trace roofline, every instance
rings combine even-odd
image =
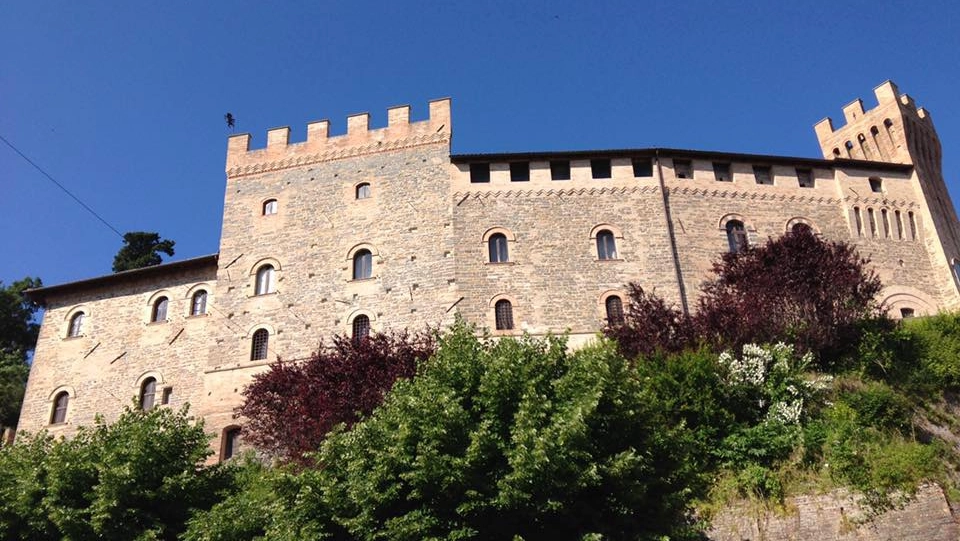
[[[62,294],[73,291],[138,279],[164,273],[217,264],[219,254],[212,254],[188,259],[114,273],[86,279],[49,286],[24,290],[24,295],[29,299],[44,306],[48,297]]]
[[[857,168],[902,171],[912,170],[913,164],[905,164],[849,159],[844,158],[830,159],[767,155],[666,148],[656,148],[548,151],[512,153],[491,153],[453,154],[449,157],[453,163],[514,161],[519,160],[529,161],[565,158],[604,158],[651,157],[662,154],[682,157],[715,159],[761,163],[781,163],[786,162],[814,167],[833,168],[840,166]]]

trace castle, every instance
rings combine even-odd
[[[218,254],[33,290],[30,294],[46,307],[18,429],[67,435],[99,414],[112,421],[135,397],[144,408],[188,404],[218,436],[213,444],[222,459],[231,456],[239,444],[239,421],[232,416],[245,384],[278,357],[288,360],[308,357],[323,336],[450,324],[457,314],[497,335],[567,333],[574,344],[590,339],[607,321],[622,318],[627,284],[633,281],[688,310],[719,254],[805,227],[826,238],[853,243],[872,263],[885,285],[881,298],[896,318],[927,314],[960,307],[956,269],[960,268],[960,227],[941,174],[941,149],[930,115],[889,81],[876,88],[878,107],[865,111],[859,99],[844,107],[845,126],[836,129],[829,117],[815,126],[824,159],[654,148],[650,149],[451,155],[450,100],[431,101],[428,120],[411,122],[409,106],[390,108],[387,127],[371,129],[367,113],[348,117],[346,135],[329,136],[327,120],[309,124],[305,143],[289,143],[289,127],[269,130],[265,149],[250,149],[250,134],[228,138],[224,215]]]

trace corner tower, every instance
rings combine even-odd
[[[842,108],[846,124],[835,129],[831,118],[827,117],[814,126],[823,156],[827,159],[859,160],[911,164],[915,168],[912,178],[918,202],[922,208],[921,215],[928,226],[923,228],[923,237],[933,265],[938,270],[942,308],[960,308],[958,292],[960,283],[960,225],[942,175],[941,158],[941,145],[930,114],[926,109],[917,107],[915,101],[906,94],[900,94],[896,85],[888,80],[875,88],[874,93],[878,102],[878,107],[865,111],[859,97]]]

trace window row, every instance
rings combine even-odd
[[[250,361],[264,360],[268,359],[270,350],[270,331],[265,328],[259,328],[251,335],[250,352]],[[358,314],[352,319],[351,326],[351,338],[355,341],[362,341],[369,337],[371,330],[371,325],[369,316],[362,314]]]
[[[917,241],[917,223],[915,214],[911,211],[907,211],[906,224],[900,210],[895,210],[892,214],[885,208],[881,208],[878,214],[873,207],[867,207],[865,216],[860,207],[854,206],[853,211],[857,237],[885,238],[892,239]]]
[[[149,323],[158,323],[167,321],[170,299],[166,296],[158,296],[151,304],[149,319]],[[87,311],[81,309],[75,312],[70,317],[67,327],[66,338],[72,338],[82,336],[88,317]],[[190,300],[188,315],[193,317],[206,315],[208,294],[206,290],[201,289],[193,293]]]
[[[149,375],[140,382],[137,398],[137,402],[141,410],[149,411],[156,406],[169,404],[173,389],[169,386],[158,388],[158,378]],[[54,395],[49,421],[52,426],[66,423],[71,398],[73,393],[69,390],[64,389]]]
[[[752,167],[755,183],[759,185],[775,185],[774,177],[771,165],[753,165]],[[715,181],[722,182],[733,182],[732,164],[728,162],[711,162]],[[679,179],[694,179],[694,174],[692,160],[673,159],[675,177]],[[800,188],[815,188],[815,178],[811,169],[807,168],[794,168],[797,184]]]
[[[853,152],[855,148],[859,148],[861,156],[865,159],[871,159],[875,161],[883,161],[883,155],[873,156],[867,137],[864,133],[860,133],[856,136],[857,141],[856,145],[851,139],[844,142],[844,147],[847,158],[854,158]],[[883,123],[888,146],[895,145],[892,132],[893,122],[890,118],[886,118]],[[878,151],[882,147],[878,139],[880,135],[880,129],[875,125],[869,129],[870,139]],[[838,158],[842,157],[840,147],[835,147],[832,151],[834,158]]]
[[[489,183],[491,178],[491,164],[487,162],[477,162],[469,164],[470,183]],[[607,179],[612,178],[612,160],[607,158],[590,159],[591,178],[596,179]],[[558,181],[571,180],[571,160],[550,160],[549,164],[551,180]],[[526,161],[509,162],[509,174],[511,182],[525,182],[530,181],[531,162]],[[638,178],[654,176],[651,158],[632,158],[631,163],[633,176]]]
[[[354,185],[354,198],[357,200],[364,200],[372,197],[372,190],[370,182],[362,182]],[[261,216],[270,216],[278,214],[279,208],[279,201],[275,198],[271,198],[261,202]]]
[[[503,229],[503,232],[488,233],[486,242],[487,246],[488,263],[507,263],[511,262],[509,244],[513,239],[508,237],[509,232]],[[619,259],[616,240],[617,236],[612,230],[603,228],[598,230],[593,233],[596,249],[596,256],[598,260],[615,260]]]
[[[494,304],[494,321],[495,329],[499,331],[507,331],[515,329],[514,323],[513,304],[511,300],[505,299],[499,299]],[[625,321],[625,316],[623,300],[621,296],[614,294],[606,296],[603,300],[605,319],[609,326],[615,326],[622,325]]]

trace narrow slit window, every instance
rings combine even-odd
[[[870,236],[874,238],[877,237],[877,226],[875,214],[874,209],[868,207],[867,211],[867,215],[870,228]]]
[[[856,227],[856,233],[858,237],[863,237],[863,225],[861,211],[860,207],[854,207],[853,210],[855,219]]]
[[[571,178],[570,162],[566,160],[557,160],[555,161],[550,161],[551,179],[555,181],[561,181],[570,180]]]
[[[917,226],[915,216],[911,210],[908,214],[908,218],[910,229],[910,240],[914,241],[917,240]]]
[[[238,427],[231,427],[224,430],[222,438],[223,438],[223,448],[221,460],[225,461],[235,456],[239,450],[241,429]]]
[[[501,299],[495,303],[495,322],[496,330],[512,330],[514,327],[512,305],[509,300]]]
[[[890,229],[889,218],[887,209],[881,209],[881,219],[884,236],[884,238],[890,238]]]
[[[897,210],[894,212],[897,229],[897,240],[903,240],[904,236],[904,233],[902,217],[900,210]]]

